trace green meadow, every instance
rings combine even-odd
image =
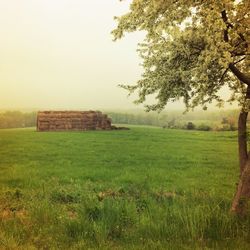
[[[238,179],[237,138],[236,132],[208,132],[164,129],[155,127],[130,126],[130,130],[112,131],[66,132],[37,132],[33,129],[0,129],[0,249],[250,249],[250,218],[239,218],[229,213],[231,202],[236,188],[235,184]]]

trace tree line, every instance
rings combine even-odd
[[[225,111],[200,111],[192,112],[184,114],[180,111],[164,111],[160,113],[155,112],[131,111],[122,112],[114,111],[111,112],[107,111],[108,116],[112,118],[112,123],[117,124],[147,125],[173,129],[201,130],[205,131],[214,130],[220,131],[218,130],[229,130],[231,131],[237,129],[237,110],[229,110]],[[15,128],[34,127],[36,126],[37,112],[6,111],[4,112],[0,112],[0,128]]]
[[[36,112],[30,112],[12,111],[8,111],[0,113],[0,128],[17,128],[32,127],[36,126]]]

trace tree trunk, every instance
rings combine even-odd
[[[240,171],[240,175],[242,175],[242,174],[248,158],[247,147],[247,125],[246,127],[248,112],[242,111],[239,116],[238,123],[238,143],[239,157]]]
[[[249,209],[248,204],[249,206],[250,196],[250,160],[248,156],[247,149],[247,127],[246,125],[248,112],[242,111],[239,116],[238,125],[238,142],[239,152],[240,174],[240,179],[238,184],[236,193],[232,204],[231,211],[235,212],[239,215],[245,215]]]
[[[243,216],[247,214],[249,212],[250,206],[249,207],[250,203],[250,160],[247,160],[245,167],[241,175],[240,180],[238,184],[237,191],[234,198],[231,210],[239,215]]]

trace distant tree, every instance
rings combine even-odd
[[[232,90],[232,95],[229,101],[237,100],[242,108],[239,116],[238,129],[239,156],[240,162],[240,179],[237,191],[232,204],[232,211],[243,214],[247,211],[247,204],[250,199],[250,158],[247,152],[246,127],[247,116],[250,105],[250,77],[249,73],[250,61],[250,19],[249,15],[250,5],[250,0],[187,0],[183,1],[163,0],[132,0],[129,13],[117,18],[118,24],[117,28],[112,32],[115,40],[121,38],[125,32],[132,32],[138,30],[143,30],[147,33],[144,42],[139,45],[139,52],[143,60],[144,72],[141,79],[134,85],[122,85],[131,93],[138,90],[139,98],[135,103],[144,103],[148,95],[155,94],[158,101],[155,105],[146,105],[146,110],[162,110],[169,101],[182,99],[188,110],[200,105],[206,110],[208,104],[215,100],[220,107],[224,100],[219,96],[219,91],[223,86],[227,86]]]
[[[172,118],[168,123],[168,128],[175,128],[176,119],[174,118]]]
[[[31,127],[36,125],[36,112],[28,113],[23,113],[19,111],[5,111],[7,112],[0,113],[0,128],[16,128],[27,127]]]
[[[223,117],[222,120],[221,124],[222,122],[223,126],[224,124],[228,124],[228,118],[227,117]]]
[[[228,126],[228,129],[225,130],[229,130],[233,131],[236,130],[236,122],[234,118],[232,117],[228,117],[230,118],[223,117],[222,120],[221,124],[222,122],[224,129],[225,127],[227,128]]]
[[[190,122],[188,122],[186,126],[187,130],[194,130],[195,128],[195,127],[194,123]]]

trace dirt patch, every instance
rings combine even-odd
[[[67,211],[67,214],[69,218],[73,220],[77,218],[78,216],[76,212],[74,211]]]
[[[138,194],[134,195],[132,193],[132,195],[128,192],[126,192],[122,189],[118,191],[115,191],[110,189],[108,190],[99,192],[97,195],[98,200],[101,201],[105,199],[106,198],[112,198],[127,197],[128,199],[131,198],[138,198]],[[155,192],[149,193],[150,196],[155,198],[156,200],[171,199],[175,198],[176,197],[176,193],[174,192],[169,192],[162,191],[158,192]]]
[[[7,220],[15,218],[23,219],[27,217],[28,214],[26,210],[23,209],[19,210],[13,210],[9,208],[6,208],[1,211],[0,212],[0,219],[5,220]]]
[[[101,201],[105,198],[109,197],[113,198],[120,197],[125,195],[125,192],[121,191],[122,190],[117,191],[111,190],[107,190],[105,191],[99,192],[97,195],[98,200]]]

